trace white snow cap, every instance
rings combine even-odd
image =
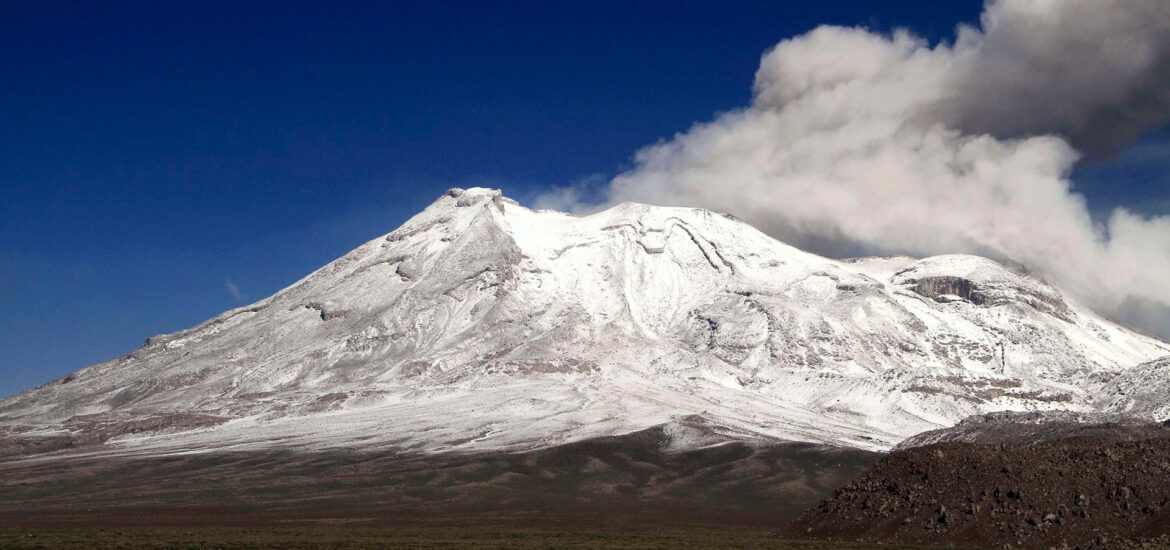
[[[1102,319],[1055,288],[987,259],[969,256],[866,258],[839,262],[795,249],[734,218],[706,210],[624,203],[587,217],[528,209],[490,189],[453,189],[396,230],[369,242],[263,301],[230,311],[192,329],[152,338],[142,349],[0,402],[0,425],[32,426],[34,432],[104,429],[109,434],[128,421],[154,429],[113,439],[115,448],[134,453],[276,445],[314,448],[323,446],[388,447],[425,452],[483,449],[528,449],[669,423],[676,445],[704,446],[733,438],[764,441],[793,440],[882,449],[923,430],[949,425],[971,414],[1000,410],[1123,410],[1152,417],[1166,412],[1165,393],[1146,391],[1170,376],[1148,362],[1170,354],[1170,346]]]

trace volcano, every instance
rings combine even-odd
[[[731,216],[705,210],[626,203],[586,217],[526,208],[494,189],[452,189],[396,230],[366,243],[263,301],[232,310],[188,330],[150,338],[138,350],[0,401],[1,452],[12,455],[91,447],[107,453],[140,455],[254,449],[355,449],[421,453],[492,451],[524,452],[658,428],[670,449],[700,449],[734,441],[755,445],[793,441],[881,452],[920,432],[951,426],[967,416],[1007,410],[1123,413],[1160,420],[1170,414],[1170,345],[1107,320],[1031,274],[986,258],[963,255],[829,259],[789,247]]]

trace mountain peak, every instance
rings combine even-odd
[[[705,210],[626,203],[588,216],[529,210],[491,188],[452,189],[399,228],[358,248],[263,301],[224,314],[191,329],[151,339],[137,351],[0,402],[0,428],[25,439],[70,437],[106,441],[113,449],[155,451],[232,446],[388,446],[428,451],[531,448],[664,426],[718,425],[719,438],[807,441],[880,449],[923,431],[950,425],[969,415],[1005,410],[1066,410],[1163,414],[1154,394],[1126,392],[1139,380],[1170,376],[1150,367],[1170,346],[1110,323],[1043,283],[979,256],[830,260],[785,245],[736,219]],[[677,440],[707,444],[717,439],[687,436]]]
[[[495,206],[503,210],[503,204],[505,200],[516,203],[510,199],[505,199],[501,190],[495,189],[476,187],[466,189],[460,188],[452,188],[447,191],[440,200],[444,198],[450,198],[455,200],[455,207],[468,207],[485,203],[490,202]]]

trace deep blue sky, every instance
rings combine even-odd
[[[620,171],[638,148],[748,102],[752,77],[762,51],[780,40],[824,24],[908,27],[934,40],[949,37],[956,22],[976,22],[982,1],[792,2],[418,2],[322,3],[282,2],[9,3],[0,22],[0,397],[135,349],[146,337],[191,326],[223,311],[266,296],[371,238],[388,232],[451,186],[490,185],[522,201],[545,187]],[[1109,165],[1090,167],[1079,181],[1097,208],[1138,201],[1146,213],[1170,212],[1170,134],[1150,137]],[[1142,179],[1147,185],[1113,186],[1116,178]],[[234,297],[228,279],[243,293]]]

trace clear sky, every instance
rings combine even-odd
[[[823,24],[860,25],[881,31],[904,26],[931,40],[950,37],[959,22],[976,23],[982,1],[636,2],[178,2],[32,2],[8,4],[0,27],[0,396],[16,393],[91,364],[130,352],[151,335],[176,331],[270,294],[373,237],[390,231],[452,186],[493,186],[522,202],[547,188],[622,171],[636,150],[747,102],[762,52],[779,41]],[[1170,214],[1170,132],[1148,136],[1110,162],[1082,168],[1073,176],[1096,210],[1126,203],[1146,214]]]

